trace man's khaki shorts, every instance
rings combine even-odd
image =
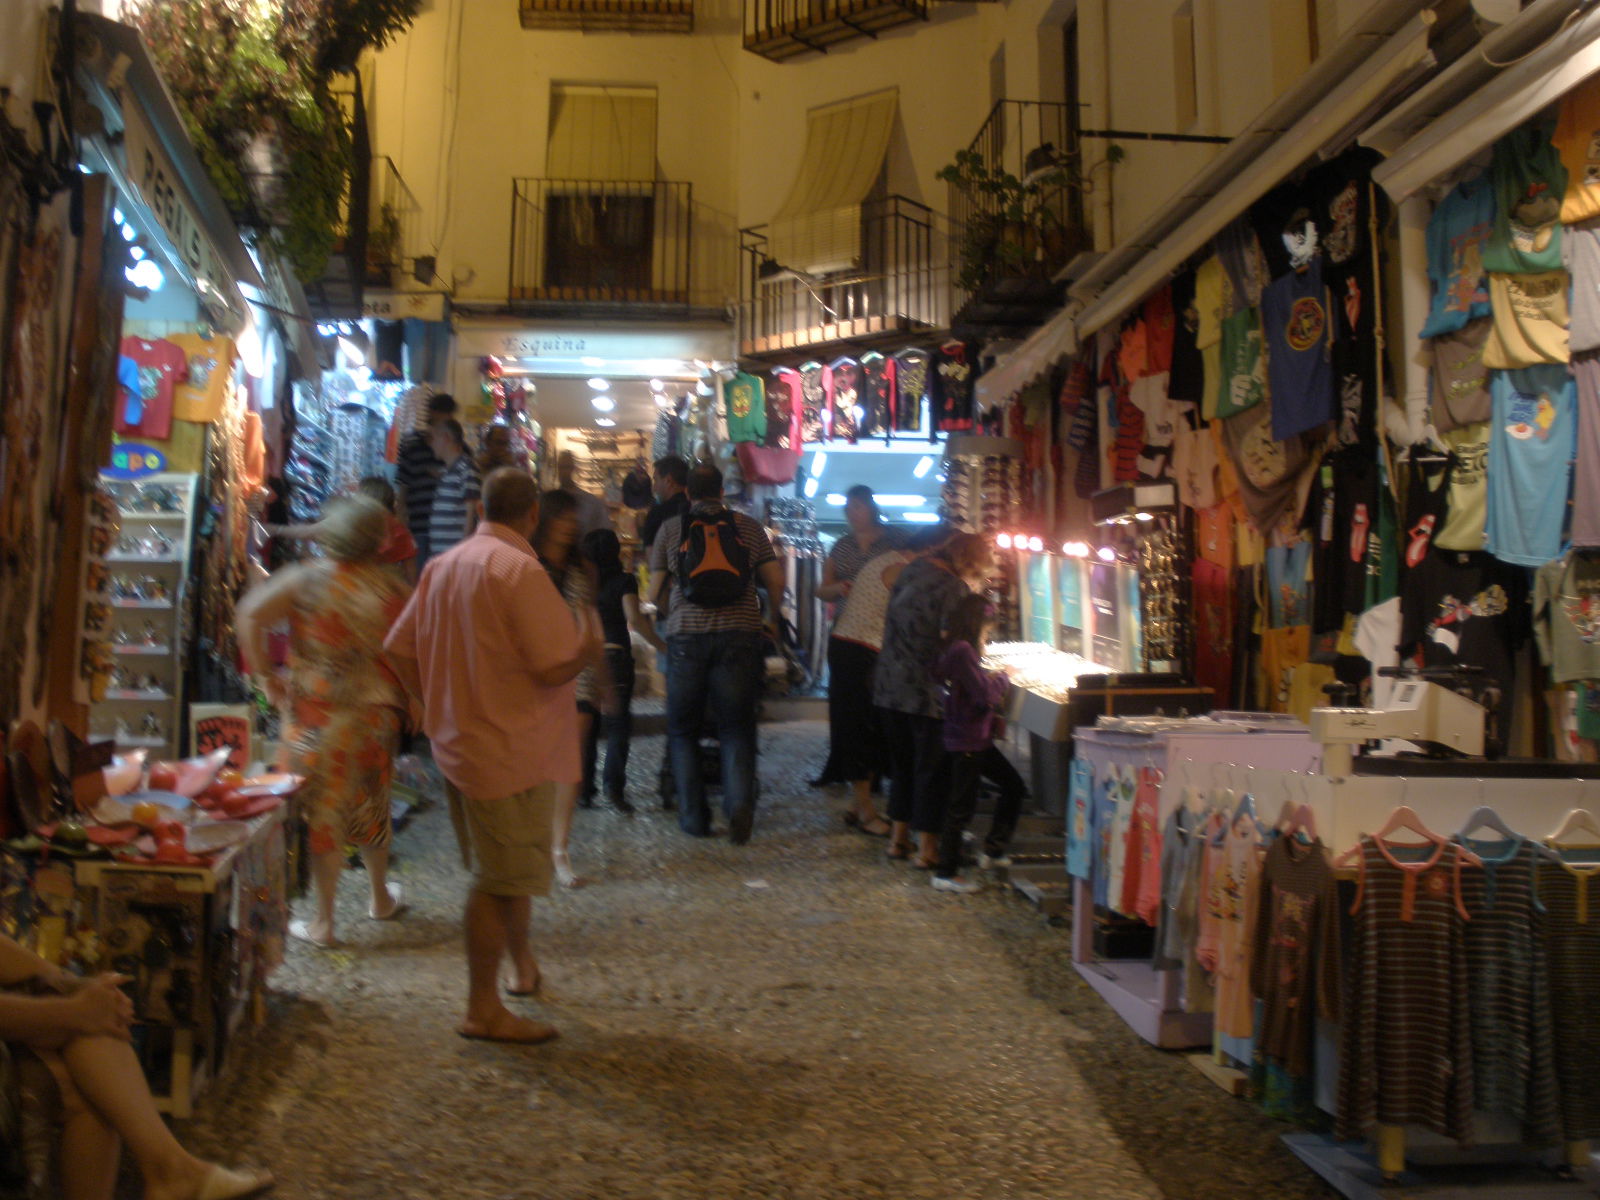
[[[547,783],[491,802],[467,798],[452,784],[447,784],[449,807],[465,868],[474,873],[473,889],[499,896],[544,896],[549,893],[552,879],[552,825],[555,784]]]

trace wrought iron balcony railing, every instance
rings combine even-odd
[[[743,0],[743,46],[748,50],[778,63],[807,53],[825,52],[832,45],[862,37],[874,37],[881,31],[913,21],[925,21],[928,17],[928,0]]]
[[[689,306],[692,300],[691,277],[693,220],[692,185],[687,182],[520,178],[513,180],[510,292],[512,302]]]
[[[366,249],[366,283],[375,287],[393,287],[408,267],[415,264],[423,246],[422,208],[391,159],[386,156],[377,156],[372,161],[370,191],[370,211]]]
[[[694,0],[520,0],[519,8],[522,27],[529,29],[556,30],[574,30],[589,32],[688,33],[693,30]]]
[[[770,228],[765,225],[741,229],[740,295],[736,316],[739,351],[746,356],[775,355],[846,341],[861,343],[892,340],[898,335],[944,329],[949,325],[951,295],[946,222],[930,208],[898,195],[862,205],[859,267],[814,276],[777,264],[770,253]]]

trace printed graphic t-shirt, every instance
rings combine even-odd
[[[1591,79],[1567,95],[1563,102],[1552,139],[1567,174],[1567,184],[1559,219],[1566,225],[1574,225],[1600,217],[1600,80]]]
[[[1469,424],[1490,419],[1490,403],[1488,380],[1489,371],[1483,362],[1483,351],[1492,326],[1492,320],[1482,318],[1468,323],[1457,330],[1439,334],[1429,343],[1433,359],[1431,373],[1432,395],[1432,423],[1441,434]]]
[[[1330,323],[1320,255],[1301,271],[1293,271],[1269,284],[1262,293],[1261,318],[1268,349],[1269,393],[1271,397],[1273,436],[1280,440],[1314,429],[1335,416],[1335,395],[1330,353]]]
[[[1574,360],[1571,367],[1574,377],[1578,411],[1578,444],[1575,458],[1570,538],[1572,546],[1587,548],[1600,546],[1600,357],[1585,356]]]
[[[1221,356],[1219,384],[1214,414],[1220,418],[1230,417],[1258,405],[1267,395],[1267,374],[1259,309],[1249,308],[1220,321]]]
[[[1490,300],[1481,251],[1492,230],[1494,218],[1494,191],[1487,172],[1457,184],[1443,199],[1430,218],[1426,236],[1429,276],[1433,286],[1432,306],[1419,336],[1434,337],[1460,328],[1471,320],[1490,315]]]
[[[734,442],[760,442],[764,440],[767,426],[766,405],[763,383],[758,377],[740,372],[729,379],[720,381],[730,440]]]
[[[1550,126],[1540,123],[1514,129],[1495,143],[1490,171],[1495,191],[1496,205],[1493,232],[1483,248],[1484,269],[1492,273],[1535,273],[1555,270],[1561,266],[1561,235],[1560,214],[1568,176],[1557,150],[1549,141]]]
[[[228,378],[235,354],[234,341],[225,337],[204,338],[197,335],[181,334],[168,339],[185,354],[187,362],[185,379],[174,390],[173,415],[175,419],[204,423],[214,421],[220,416]]]
[[[120,434],[166,441],[171,435],[175,386],[186,374],[188,363],[184,352],[170,340],[151,341],[131,336],[121,340],[120,354],[138,364],[139,390],[137,395],[125,394],[120,397],[113,428]]]
[[[1490,281],[1493,327],[1485,346],[1483,361],[1486,366],[1497,369],[1513,369],[1547,363],[1565,363],[1569,357],[1568,320],[1568,276],[1563,269],[1527,276],[1491,273]]]
[[[1497,373],[1492,383],[1493,413],[1488,469],[1489,493],[1485,548],[1499,560],[1536,568],[1561,553],[1572,458],[1576,451],[1576,398],[1574,382],[1564,366],[1547,366]]]
[[[1449,480],[1444,522],[1432,539],[1442,549],[1463,552],[1481,550],[1484,543],[1488,490],[1487,470],[1490,438],[1490,421],[1484,421],[1461,427],[1441,436],[1450,451]]]

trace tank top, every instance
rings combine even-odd
[[[1544,921],[1553,1045],[1563,1139],[1571,1141],[1600,1137],[1600,1057],[1594,1050],[1600,1043],[1600,1004],[1596,1003],[1595,980],[1600,977],[1600,868],[1542,863],[1537,868],[1537,892],[1546,909]]]
[[[860,422],[859,435],[863,437],[882,436],[890,431],[890,412],[895,384],[895,362],[874,351],[864,355],[860,363],[863,381],[860,400],[864,414]]]
[[[1363,835],[1359,847],[1361,877],[1352,914],[1350,969],[1341,1035],[1336,1134],[1341,1139],[1360,1138],[1372,1124],[1421,1125],[1458,1142],[1471,1139],[1474,1092],[1464,908],[1462,904],[1460,847],[1448,843],[1433,848],[1426,859],[1403,865],[1373,838]]]
[[[884,573],[895,565],[908,563],[914,556],[907,551],[893,550],[868,561],[855,575],[852,588],[832,631],[832,637],[864,645],[874,650],[881,650],[890,589],[883,579]]]
[[[824,377],[827,369],[820,363],[812,362],[801,365],[799,372],[801,403],[801,440],[806,443],[822,442],[826,434],[824,423],[824,409],[826,400]]]

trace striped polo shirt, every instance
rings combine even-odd
[[[476,467],[470,457],[463,453],[439,477],[434,491],[428,535],[429,555],[437,555],[459,543],[466,535],[469,506],[480,497],[480,478]]]

